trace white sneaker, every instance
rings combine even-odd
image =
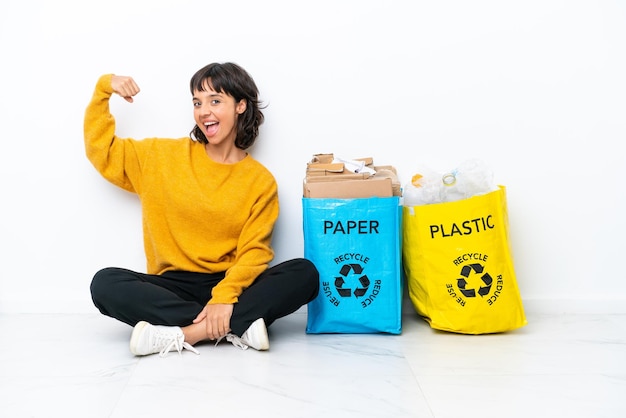
[[[200,354],[195,348],[188,343],[184,341],[184,335],[181,328],[176,326],[167,326],[153,325],[141,320],[134,328],[131,336],[130,345],[130,351],[135,355],[141,356],[150,354],[159,353],[161,357],[165,357],[172,349],[176,349],[180,354],[183,348],[187,349],[197,354]]]
[[[251,324],[241,337],[239,337],[233,334],[227,334],[224,338],[236,346],[244,350],[249,347],[261,351],[269,350],[269,340],[265,323],[263,318],[259,318]]]

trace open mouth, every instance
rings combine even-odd
[[[214,135],[217,131],[220,123],[213,121],[209,122],[204,123],[205,130],[205,134],[209,136],[210,136]]]

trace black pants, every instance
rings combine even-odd
[[[144,320],[154,325],[189,326],[211,298],[211,291],[224,277],[224,273],[211,274],[180,271],[172,271],[159,275],[144,274],[125,269],[112,267],[103,269],[96,273],[91,284],[91,293],[94,304],[103,314],[114,318],[133,326],[139,321]],[[268,327],[277,319],[292,313],[315,298],[319,290],[319,272],[309,260],[298,258],[273,266],[261,274],[252,285],[243,292],[234,306],[230,327],[235,335],[241,336],[254,321],[260,318],[264,319]]]

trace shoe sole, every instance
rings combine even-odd
[[[261,344],[259,348],[253,347],[251,347],[259,351],[265,351],[269,350],[269,339],[266,324],[265,326],[265,322],[261,317],[261,319],[263,326],[263,331],[262,335],[260,339],[260,344]]]
[[[136,349],[137,349],[138,341],[143,330],[148,324],[149,326],[148,322],[144,321],[139,321],[133,329],[133,331],[131,335],[130,346],[130,350],[132,354],[137,355],[145,355],[141,353],[138,353]]]

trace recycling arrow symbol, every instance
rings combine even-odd
[[[462,267],[461,273],[461,277],[457,279],[457,286],[462,294],[467,297],[476,297],[476,293],[483,297],[489,294],[493,280],[490,275],[486,272],[482,275],[484,268],[481,264],[470,264]],[[480,277],[484,286],[478,287],[478,292],[473,288],[467,288],[468,284],[467,280],[473,272],[475,274],[482,274]]]
[[[363,271],[363,267],[358,264],[346,264],[341,267],[340,272],[339,271],[340,276],[335,277],[335,287],[340,297],[350,297],[353,293],[356,298],[363,296],[367,293],[370,283],[370,281],[367,275],[362,275]],[[345,288],[346,278],[353,275],[359,276],[358,281],[361,286],[354,289],[354,291],[350,288]]]

